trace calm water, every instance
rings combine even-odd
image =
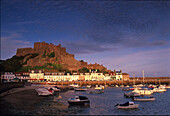
[[[122,91],[122,88],[118,88],[108,87],[104,89],[104,93],[100,94],[89,94],[89,91],[95,89],[91,88],[85,92],[76,92],[72,90],[70,90],[64,93],[60,93],[59,96],[61,97],[52,96],[50,97],[39,105],[37,106],[37,110],[36,114],[51,115],[63,114],[67,115],[71,114],[84,115],[170,115],[170,89],[165,92],[161,93],[153,93],[153,94],[156,99],[155,101],[149,102],[135,102],[136,104],[140,104],[138,109],[117,109],[113,106],[118,103],[123,103],[127,101],[132,101],[131,98],[125,98],[123,94],[129,91]],[[80,107],[70,107],[67,101],[70,97],[74,97],[76,95],[81,95],[86,96],[89,98],[90,102],[90,106]],[[58,106],[58,102],[63,105],[59,107]],[[59,108],[61,109],[59,110],[55,110]]]

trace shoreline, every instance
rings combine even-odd
[[[43,87],[45,85],[32,85],[30,86],[25,86],[21,88],[14,88],[5,92],[1,93],[0,96],[0,103],[1,107],[0,110],[0,114],[1,116],[10,115],[35,115],[36,106],[38,106],[42,102],[52,96],[38,96],[36,91],[35,88]],[[68,89],[68,87],[66,86],[61,86],[60,85],[61,93],[67,91]],[[58,94],[55,95],[58,96]],[[49,86],[48,84],[47,86]]]

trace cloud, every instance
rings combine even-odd
[[[63,45],[66,46],[67,50],[72,53],[77,54],[89,54],[99,52],[107,51],[111,50],[111,48],[102,46],[100,45],[95,44],[91,44],[89,40],[89,42],[85,41],[86,42],[73,42],[75,43],[71,42],[68,42]]]
[[[14,54],[15,56],[17,48],[19,48],[30,47],[31,45],[31,43],[27,41],[23,40],[21,40],[22,36],[22,35],[16,32],[8,32],[7,31],[6,36],[2,36],[1,39],[1,59],[5,59],[4,60],[8,58],[11,58]]]
[[[16,32],[7,32],[2,32],[2,35],[1,40],[3,41],[4,40],[8,40],[18,38],[22,36]],[[5,33],[4,37],[3,35]],[[6,35],[6,36],[5,37],[5,35]]]
[[[170,49],[162,49],[160,50],[153,50],[140,52],[128,54],[129,55],[120,55],[116,57],[114,57],[116,54],[114,56],[103,59],[104,64],[106,65],[113,70],[116,69],[121,69],[125,72],[126,72],[130,73],[131,77],[133,74],[136,74],[136,76],[142,76],[142,70],[146,70],[145,71],[146,76],[153,76],[153,75],[154,74],[158,74],[154,76],[170,76],[170,71],[169,73],[170,65]]]

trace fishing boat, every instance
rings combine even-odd
[[[75,98],[72,98],[68,99],[69,106],[70,105],[84,105],[86,103],[90,103],[89,99],[85,96],[75,96]]]
[[[35,89],[37,92],[39,96],[44,96],[53,95],[54,91],[52,88],[48,89],[48,88],[39,88]]]
[[[97,91],[91,91],[88,93],[93,94],[101,94],[105,92],[100,90],[99,90]]]
[[[132,100],[137,101],[155,101],[155,97],[151,96],[140,96],[138,97],[133,97]]]
[[[117,107],[119,109],[132,109],[140,107],[139,106],[139,104],[134,104],[134,102],[129,101],[123,104],[116,104],[115,107]]]
[[[86,91],[87,89],[87,88],[83,86],[83,87],[74,88],[75,91]]]

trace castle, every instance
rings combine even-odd
[[[63,67],[68,69],[69,70],[73,71],[78,71],[78,69],[83,69],[81,68],[85,67],[89,69],[97,69],[109,72],[112,70],[107,70],[107,68],[102,65],[96,64],[98,63],[93,64],[89,64],[86,62],[78,61],[75,59],[73,54],[68,54],[70,53],[66,52],[66,48],[62,47],[61,48],[61,44],[57,45],[55,45],[51,43],[45,43],[44,41],[42,42],[38,42],[34,43],[34,47],[32,48],[18,48],[17,51],[16,56],[25,56],[23,62],[27,62],[23,65],[26,66],[42,66],[48,63],[49,64],[59,64],[63,66]],[[32,57],[33,54],[36,54],[36,57]]]

